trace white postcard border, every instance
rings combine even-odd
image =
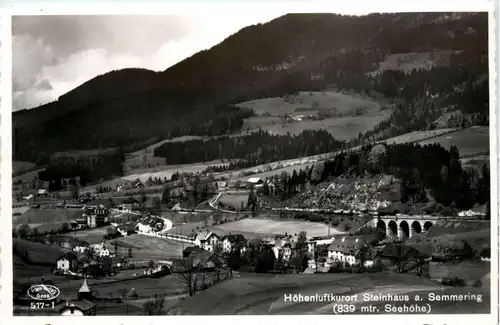
[[[344,13],[360,12],[359,8],[363,8],[363,13],[376,12],[465,11],[489,11],[490,111],[490,141],[491,187],[491,216],[498,216],[498,121],[498,66],[494,63],[498,62],[498,3],[480,0],[465,1],[461,0],[450,1],[422,0],[409,2],[399,1],[360,1],[276,1],[236,2],[220,1],[200,2],[196,1],[174,2],[96,2],[66,2],[32,1],[1,4],[2,15],[0,21],[0,72],[1,141],[0,206],[2,218],[0,220],[0,323],[9,324],[65,324],[69,321],[61,317],[12,317],[12,246],[11,233],[12,197],[11,193],[12,175],[11,111],[12,103],[12,88],[11,15],[87,14],[114,14],[126,15],[149,14],[156,15],[190,13],[204,15],[210,12],[219,14],[232,10],[240,10],[246,13],[264,10],[280,13],[299,12],[338,12],[340,7]],[[495,252],[491,257],[491,315],[434,315],[344,315],[333,318],[329,316],[302,315],[294,316],[205,316],[171,316],[166,320],[161,316],[98,316],[91,320],[104,324],[155,324],[163,322],[187,322],[223,324],[232,324],[236,321],[247,323],[261,322],[269,324],[301,324],[305,323],[324,324],[330,322],[384,324],[392,323],[405,324],[467,324],[479,322],[489,324],[498,323],[498,272],[499,268],[498,247],[498,217],[491,217],[491,247]],[[71,319],[72,324],[88,323],[89,317],[78,317]]]

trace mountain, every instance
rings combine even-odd
[[[389,54],[443,50],[463,51],[456,64],[475,77],[487,72],[487,60],[488,28],[487,13],[401,13],[397,14],[373,14],[365,16],[344,16],[332,14],[289,14],[267,23],[246,27],[208,50],[202,51],[159,73],[143,69],[125,69],[98,76],[67,93],[54,102],[33,109],[13,112],[14,160],[33,161],[43,165],[54,152],[76,149],[81,150],[115,147],[136,148],[166,138],[185,135],[218,135],[238,130],[250,112],[234,108],[230,105],[238,102],[270,96],[280,96],[301,90],[319,90],[333,84],[341,88],[349,88],[359,91],[370,91],[377,83],[366,76]],[[324,74],[323,78],[313,79],[310,74]]]

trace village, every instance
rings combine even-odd
[[[451,223],[434,220],[418,233],[413,228],[405,234],[402,230],[392,229],[386,215],[371,211],[306,211],[287,207],[280,211],[275,208],[261,206],[257,209],[262,216],[256,215],[256,210],[238,211],[232,222],[240,222],[244,219],[274,218],[296,214],[324,215],[324,213],[339,214],[361,221],[362,226],[348,231],[328,230],[328,235],[315,236],[304,231],[271,235],[218,229],[214,214],[235,216],[235,211],[224,211],[215,203],[222,194],[231,191],[226,182],[214,181],[214,195],[208,200],[206,208],[186,209],[177,204],[170,209],[177,215],[193,217],[198,214],[205,220],[201,225],[188,231],[186,226],[190,224],[168,217],[168,213],[153,214],[138,200],[126,195],[119,205],[113,203],[112,199],[98,198],[85,194],[78,199],[59,202],[49,199],[52,194],[38,190],[35,200],[29,196],[23,199],[40,215],[51,209],[82,211],[77,219],[70,220],[58,231],[24,233],[18,229],[15,235],[18,239],[14,244],[14,251],[24,261],[29,263],[32,253],[29,248],[21,248],[30,242],[57,248],[59,255],[50,267],[53,273],[41,278],[30,279],[28,283],[34,284],[38,281],[53,283],[62,291],[59,302],[61,314],[68,312],[80,314],[94,314],[103,300],[81,292],[90,291],[89,286],[95,286],[95,294],[102,285],[132,281],[130,285],[134,290],[119,298],[107,299],[104,305],[125,299],[133,299],[139,290],[132,283],[144,279],[175,278],[178,288],[175,294],[183,299],[220,282],[247,273],[293,274],[370,273],[388,272],[413,273],[418,277],[431,278],[432,266],[445,261],[475,258],[484,263],[489,261],[489,250],[476,251],[465,242],[461,242],[452,250],[415,249],[419,236],[437,237],[450,231],[445,225]],[[164,253],[154,256],[141,256],[141,250],[125,241],[137,237],[151,240],[152,246],[162,241],[166,248]],[[245,185],[238,188],[239,193],[262,193],[263,187],[273,186],[270,181],[257,178],[249,178]],[[19,286],[16,306],[21,314],[25,312],[29,301],[23,293],[26,283]],[[122,185],[116,193],[136,188],[143,189],[148,187],[139,181]],[[103,236],[94,236],[88,241],[78,235],[98,229]],[[463,280],[447,276],[439,281],[452,285]],[[75,281],[80,281],[81,287],[75,297]],[[455,220],[454,225],[460,228],[465,222]],[[65,283],[72,283],[66,290]],[[411,241],[416,245],[404,245]],[[145,291],[141,296],[149,296]],[[406,217],[400,214],[401,221]],[[44,312],[27,309],[31,312]]]

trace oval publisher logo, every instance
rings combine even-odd
[[[60,290],[56,287],[52,285],[40,284],[36,285],[34,285],[29,288],[27,292],[28,296],[33,299],[35,300],[44,301],[51,300],[57,298],[60,294]]]

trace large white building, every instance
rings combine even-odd
[[[194,241],[194,244],[210,252],[214,251],[216,245],[220,242],[220,238],[216,234],[209,231],[202,231],[197,234]]]
[[[363,245],[363,241],[356,237],[348,236],[343,236],[341,237],[336,237],[328,248],[328,259],[332,262],[343,262],[348,264],[353,265],[357,263],[356,256],[359,250]]]

